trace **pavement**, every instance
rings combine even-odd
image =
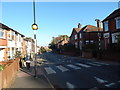
[[[46,88],[44,89],[48,88],[49,90],[53,90],[52,86],[51,85],[48,80],[43,76],[45,75],[40,74],[42,75],[38,74],[40,75],[37,75],[37,77],[34,77],[34,69],[35,68],[31,67],[30,71],[26,70],[26,68],[20,69],[20,71],[18,72],[15,80],[11,87],[11,88],[15,89],[13,88],[40,88],[38,89],[42,88],[40,89]]]

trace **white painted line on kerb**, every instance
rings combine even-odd
[[[74,85],[68,82],[66,82],[67,87],[72,89],[75,88]]]
[[[56,73],[51,67],[45,67],[45,69],[47,73],[47,74],[51,74]]]
[[[86,63],[88,64],[96,66],[102,66],[97,64],[92,63]]]
[[[90,66],[85,64],[77,63],[76,62],[77,65],[88,68],[92,66]]]
[[[109,81],[107,81],[97,77],[93,77],[100,83],[105,83]]]
[[[114,83],[110,83],[105,85],[106,87],[110,87],[116,84]]]
[[[70,64],[68,65],[66,65],[74,69],[82,69],[80,67]]]
[[[63,72],[68,71],[70,70],[60,65],[59,66],[55,66]]]

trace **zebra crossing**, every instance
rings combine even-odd
[[[93,63],[89,62],[85,64],[81,63],[70,64],[62,65],[57,65],[52,67],[48,66],[49,67],[43,67],[47,74],[55,74],[56,72],[55,68],[57,68],[59,71],[64,72],[70,71],[73,70],[80,70],[84,68],[89,68],[95,66],[102,66],[102,64],[100,63]],[[108,64],[103,64],[106,65]]]

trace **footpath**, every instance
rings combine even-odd
[[[27,72],[26,68],[21,69],[17,74],[16,78],[14,82],[11,87],[11,88],[15,89],[13,88],[39,88],[41,90],[47,89],[51,90],[55,90],[52,88],[52,86],[49,82],[44,76],[45,75],[39,75],[39,77],[34,77],[34,69],[32,66],[29,72],[28,70]]]

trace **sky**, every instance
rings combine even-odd
[[[51,41],[53,36],[55,37],[59,35],[66,35],[70,36],[71,33],[73,28],[76,27],[77,27],[78,23],[81,23],[83,28],[86,25],[92,25],[96,26],[96,22],[95,19],[100,19],[101,21],[105,18],[111,13],[118,8],[118,3],[116,2],[36,2],[36,22],[39,27],[39,28],[37,31],[37,44],[41,46],[47,46]],[[31,26],[33,23],[33,3],[31,2],[1,2],[0,5],[0,9],[2,17],[0,18],[0,22],[15,30],[19,32],[27,37],[32,37],[33,39],[34,32],[31,27]]]

